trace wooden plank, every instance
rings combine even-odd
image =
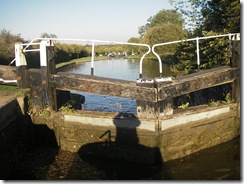
[[[121,80],[114,79],[101,77],[93,76],[78,74],[73,74],[62,72],[60,72],[55,75],[50,76],[50,84],[61,90],[70,90],[86,92],[97,94],[115,96],[134,99],[139,100],[155,102],[157,101],[157,89],[155,88],[150,88],[138,86],[137,87],[136,82]]]
[[[240,76],[240,70],[241,69],[224,66],[225,67],[220,67],[213,69],[205,71],[203,71],[182,77],[182,78],[175,79],[172,83],[163,85],[164,84],[158,84],[158,101],[165,100],[165,99],[179,96],[203,89],[210,88],[216,86],[233,82],[236,78]]]

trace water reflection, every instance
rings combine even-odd
[[[137,78],[138,80],[139,74],[139,69],[140,63],[139,59],[126,59],[120,58],[118,59],[111,59],[96,61],[94,64],[94,75],[102,77],[106,77],[125,80],[132,81],[136,81]],[[145,59],[143,62],[143,77],[146,78],[150,78],[159,77],[159,64],[157,61],[150,59]],[[65,69],[66,72],[77,73],[83,74],[90,75],[91,71],[91,62],[86,62],[79,64],[70,66]],[[163,76],[170,76],[171,72],[170,73],[169,65],[163,63],[162,66]]]

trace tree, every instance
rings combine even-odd
[[[42,33],[41,36],[41,38],[56,38],[58,37],[54,34]]]
[[[187,35],[185,31],[182,28],[182,27],[176,24],[171,24],[167,23],[169,24],[158,25],[151,28],[147,31],[144,37],[144,42],[152,46],[153,45],[159,43],[169,42],[172,41],[185,39]],[[157,50],[156,51],[161,53],[162,54],[170,54],[174,53],[177,47],[177,44],[169,44],[171,45],[156,47]]]
[[[151,46],[158,43],[168,42],[178,40],[185,39],[187,35],[185,30],[183,30],[184,18],[183,20],[182,15],[174,10],[161,10],[155,15],[147,20],[147,23],[143,26],[139,27],[138,31],[141,36],[142,41],[141,42],[141,43],[145,43],[150,45]],[[157,47],[155,51],[161,55],[171,55],[174,53],[177,46],[175,45],[170,45],[166,47]]]
[[[203,27],[204,31],[213,31],[223,33],[239,33],[240,31],[240,1],[238,0],[231,0],[233,1],[225,0],[211,0],[203,7],[202,12],[204,19],[203,23]]]
[[[126,50],[127,48],[127,52],[139,54],[140,53],[140,49],[141,49],[139,46],[127,45]],[[142,41],[142,39],[135,37],[131,37],[128,41],[128,43],[141,43]]]
[[[55,59],[56,63],[65,62],[70,61],[70,60],[82,57],[88,56],[89,54],[85,47],[85,46],[80,45],[76,44],[66,44],[56,43],[55,45],[54,43],[55,54],[56,52]]]
[[[148,30],[153,27],[155,26],[162,25],[172,24],[177,25],[181,27],[182,27],[184,23],[184,18],[183,20],[182,15],[174,10],[162,10],[157,13],[157,14],[152,17],[151,17],[148,19],[146,24],[138,28],[138,32],[140,35],[142,39]]]
[[[11,33],[11,32],[4,29],[0,31],[0,64],[9,64],[15,57],[15,43],[20,42],[24,42],[24,41],[20,34],[15,35]]]
[[[209,0],[170,0],[168,1],[175,7],[175,11],[181,13],[186,21],[184,23],[184,28],[187,29],[189,30],[187,31],[193,31],[197,28],[202,25],[203,19],[202,11],[202,7],[205,7],[207,3]]]
[[[191,31],[190,37],[203,36],[210,36],[229,33],[238,32],[240,31],[240,2],[237,0],[228,1],[230,0],[209,0],[205,1],[195,0],[181,0],[179,1],[173,0],[170,1],[176,4],[176,11],[182,12],[185,16],[189,16],[192,24],[196,26]],[[219,38],[204,40],[199,41],[200,47],[200,59],[201,61],[200,68],[204,68],[207,69],[224,65],[229,64],[229,58],[228,37],[226,38]],[[196,48],[195,43],[191,43],[183,44],[177,49],[176,55],[178,60],[178,63],[172,67],[175,72],[183,73],[186,74],[196,69],[196,54],[194,51]],[[187,10],[186,5],[189,5]]]
[[[240,0],[208,0],[204,1],[200,0],[169,0],[174,6],[176,11],[181,13],[188,18],[187,21],[188,28],[190,27],[195,28],[191,31],[201,28],[202,31],[213,31],[223,33],[227,33],[240,32]]]

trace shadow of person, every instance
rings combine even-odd
[[[137,127],[141,124],[140,122],[134,115],[130,114],[125,114],[121,113],[114,117],[113,122],[116,127],[116,134],[115,143],[117,146],[128,147],[133,147],[138,146],[139,142],[139,140],[137,134],[136,127]]]
[[[81,147],[78,152],[79,155],[82,160],[87,162],[105,173],[105,179],[155,179],[155,180],[164,178],[162,172],[163,165],[161,155],[156,142],[157,138],[157,134],[153,131],[145,130],[140,128],[141,123],[139,119],[133,114],[129,114],[119,113],[113,119],[113,124],[116,126],[107,126],[102,128],[98,126],[93,126],[86,130],[90,134],[95,135],[94,132],[100,132],[98,137],[100,140],[100,142],[95,142],[86,144]]]
[[[110,126],[106,127],[106,131],[105,131],[98,137],[103,141],[97,142],[89,143],[81,147],[78,153],[82,156],[86,156],[88,155],[93,156],[104,157],[119,160],[124,160],[132,162],[145,163],[152,164],[156,162],[162,162],[161,155],[155,141],[157,140],[157,136],[155,132],[151,132],[147,130],[141,130],[140,128],[141,139],[143,139],[142,143],[147,143],[145,144],[141,144],[139,139],[137,130],[141,123],[139,119],[135,115],[131,114],[119,113],[113,119],[114,127]],[[96,127],[92,127],[89,131],[94,135],[94,130],[95,132]],[[155,146],[144,146],[147,145],[154,145]],[[147,140],[147,135],[149,137]]]
[[[156,138],[155,139],[145,138],[148,136],[156,136],[155,134],[150,135],[148,131],[140,129],[139,127],[141,123],[139,119],[133,114],[125,114],[121,113],[114,117],[113,122],[116,127],[116,133],[115,144],[117,149],[120,150],[118,155],[120,159],[130,161],[130,162],[145,163],[149,164],[162,163],[162,158],[159,150],[157,146],[151,147],[145,145],[149,144],[155,144],[153,143]],[[138,132],[140,132],[140,139],[138,133]]]

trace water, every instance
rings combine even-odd
[[[126,59],[120,58],[118,59],[112,59],[102,60],[94,62],[94,75],[102,77],[105,77],[125,80],[130,81],[136,81],[139,77],[139,66],[140,64],[139,59]],[[109,112],[131,113],[136,114],[136,100],[110,96],[104,95],[97,95],[88,93],[78,92],[72,92],[78,94],[85,96],[84,110],[100,111]],[[143,61],[142,72],[143,70],[143,78],[150,78],[159,77],[159,63],[154,60],[149,60],[147,59]],[[65,71],[66,72],[90,75],[91,71],[91,62],[87,62],[73,66],[71,66],[66,68]],[[163,76],[170,76],[170,70],[168,64],[162,64]]]
[[[137,81],[135,80],[139,78],[139,66],[140,64],[139,59],[130,59],[119,58],[115,59],[111,59],[96,61],[94,63],[94,75],[96,76],[112,78],[125,80],[132,81]],[[144,59],[142,67],[143,77],[146,78],[150,78],[159,77],[159,64],[157,61],[148,59]],[[90,75],[91,71],[91,62],[86,62],[79,64],[70,66],[65,69],[66,72],[76,73]],[[162,68],[163,76],[170,76],[170,72],[169,67],[168,65],[163,63]]]
[[[170,161],[163,164],[157,164],[151,165],[130,163],[126,162],[111,160],[104,158],[100,159],[92,157],[88,158],[83,158],[79,156],[79,154],[61,150],[50,147],[35,147],[27,153],[15,167],[13,173],[9,176],[8,180],[203,180],[207,181],[220,180],[240,180],[240,137],[237,137],[232,140],[208,149],[203,150],[180,159]]]

